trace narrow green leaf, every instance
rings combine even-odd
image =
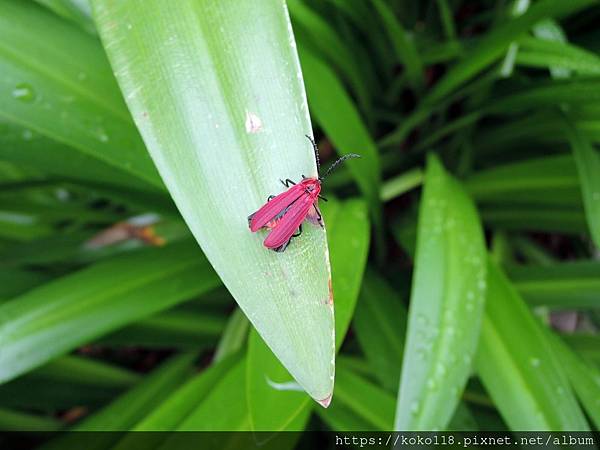
[[[595,3],[597,0],[575,0],[567,2],[560,0],[542,0],[537,2],[523,15],[512,19],[494,29],[488,33],[479,41],[475,47],[464,55],[429,92],[420,105],[405,121],[383,139],[381,144],[386,146],[397,144],[403,141],[410,131],[429,116],[436,105],[443,99],[454,92],[461,86],[480,74],[501,57],[511,43],[516,40],[536,23],[545,18],[558,18],[575,13]]]
[[[533,316],[503,273],[490,260],[488,268],[488,290],[486,310],[478,351],[475,363],[476,370],[488,392],[511,430],[587,430],[588,426],[573,394],[561,366],[554,357],[540,324]]]
[[[193,349],[201,346],[209,346],[217,342],[218,337],[225,325],[225,317],[213,314],[196,314],[180,311],[173,311],[160,314],[143,320],[103,337],[97,342],[101,345],[114,346],[134,346],[168,348],[172,347]]]
[[[585,410],[597,429],[600,427],[600,370],[596,367],[594,367],[582,359],[570,348],[556,336],[552,336],[552,344],[562,367],[564,367],[573,389],[576,393]]]
[[[92,16],[91,8],[87,0],[35,0],[39,3],[45,6],[59,15],[79,25],[90,34],[95,34],[95,28]]]
[[[249,333],[250,323],[244,314],[241,309],[237,308],[230,316],[226,326],[222,333],[214,354],[214,361],[217,362],[224,358],[241,350],[245,345]]]
[[[63,423],[53,418],[40,416],[26,413],[18,411],[0,408],[0,431],[9,432],[41,433],[57,431],[63,427]]]
[[[316,409],[316,413],[323,422],[328,426],[331,431],[340,432],[365,431],[375,431],[373,425],[346,406],[336,401],[327,409]]]
[[[192,352],[173,357],[156,369],[148,376],[143,378],[140,383],[103,409],[76,425],[74,429],[80,431],[127,431],[140,419],[159,404],[179,385],[192,374],[193,369],[192,364],[196,357]],[[116,435],[111,438],[115,440]]]
[[[536,306],[545,306],[559,309],[590,308],[600,308],[600,263],[589,261],[574,261],[563,263],[555,263],[545,266],[523,265],[507,267],[507,273],[517,290],[529,304]]]
[[[311,112],[327,136],[340,154],[357,153],[361,155],[361,159],[347,161],[347,166],[370,205],[373,219],[377,230],[382,233],[382,215],[379,193],[381,178],[381,168],[377,148],[364,123],[354,105],[335,75],[327,65],[306,49],[300,48],[300,53]]]
[[[108,165],[121,174],[117,178],[121,180],[127,175],[133,175],[156,187],[162,184],[126,109],[105,56],[97,40],[76,26],[72,25],[32,2],[17,0],[7,0],[0,3],[0,70],[3,74],[0,83],[4,97],[0,105],[0,119],[24,128],[20,138],[25,141],[40,135],[63,144],[73,153],[82,152],[85,157],[73,156],[86,162],[91,158],[100,162],[102,173]],[[32,28],[38,32],[31,33]]]
[[[98,183],[123,186],[129,189],[147,189],[148,184],[112,165],[97,158],[93,155],[78,150],[62,142],[50,138],[39,132],[35,132],[30,128],[8,121],[0,116],[0,157],[4,161],[9,161],[23,167],[39,170],[48,174],[63,177],[68,179],[86,182],[93,180]]]
[[[342,203],[331,199],[322,208],[325,220],[329,230],[329,243],[332,266],[332,290],[334,294],[336,346],[338,350],[342,343],[351,320],[359,292],[368,251],[369,235],[368,219],[364,202],[356,200],[350,200]],[[247,364],[247,396],[252,428],[259,431],[280,431],[286,429],[305,413],[308,406],[306,396],[294,391],[276,389],[276,387],[289,386],[291,379],[284,367],[276,360],[253,329],[249,342]],[[327,408],[331,398],[321,404]],[[273,415],[272,411],[280,411]]]
[[[504,53],[511,42],[516,40],[536,23],[545,18],[561,17],[577,12],[595,3],[597,0],[575,0],[567,2],[560,0],[542,0],[533,4],[523,15],[511,19],[490,32],[483,38],[473,50],[466,54],[464,58],[449,71],[439,83],[431,90],[426,99],[427,103],[434,103],[447,95],[464,83],[479,73],[495,61]]]
[[[356,336],[372,370],[382,386],[393,392],[397,389],[399,383],[401,364],[404,347],[404,337],[406,333],[407,311],[398,295],[383,278],[371,270],[366,273],[353,321]]]
[[[571,205],[577,200],[578,180],[576,167],[573,158],[569,155],[556,155],[524,160],[502,165],[495,165],[494,167],[476,172],[465,181],[465,187],[477,202],[498,202],[503,201],[510,204],[519,203],[547,203]],[[547,192],[553,192],[549,197]]]
[[[499,204],[492,207],[484,206],[480,208],[480,213],[483,220],[486,224],[498,229],[512,230],[541,231],[559,232],[567,234],[583,234],[587,231],[584,212],[579,208],[575,207],[553,206],[549,206],[530,204],[521,205],[517,203],[513,205],[507,204],[508,205]]]
[[[471,369],[471,361],[476,348],[480,322],[483,312],[486,286],[485,243],[480,223],[473,204],[460,185],[448,175],[436,157],[429,156],[425,179],[425,185],[420,208],[416,254],[409,314],[406,348],[404,355],[395,423],[395,430],[418,430],[445,429],[451,419]]]
[[[208,395],[186,418],[178,427],[177,431],[244,431],[249,429],[249,415],[245,395],[245,358],[235,364],[221,379],[217,384],[213,386]]]
[[[596,366],[600,367],[600,336],[588,333],[576,333],[574,334],[567,334],[562,336],[562,339],[579,355],[588,361],[593,362]]]
[[[35,378],[40,380],[44,380],[48,383],[64,382],[82,386],[95,387],[124,388],[130,387],[140,380],[140,376],[135,373],[117,366],[106,363],[101,361],[83,357],[70,355],[66,355],[52,361],[29,374],[31,378]]]
[[[17,269],[7,269],[3,268],[0,272],[0,303],[1,303],[24,292],[48,281],[49,277],[46,275],[36,272]]]
[[[240,359],[239,355],[231,355],[218,363],[212,365],[192,378],[175,391],[132,428],[133,431],[172,431],[178,428],[188,415],[204,401],[211,391]],[[131,443],[135,442],[136,436],[125,436],[114,449],[124,450],[130,447]],[[158,447],[161,441],[158,435],[154,434],[153,447]]]
[[[301,0],[292,0],[287,2],[294,25],[299,25],[307,31],[302,35],[330,61],[338,68],[351,87],[361,104],[368,112],[370,108],[370,95],[360,70],[360,61],[356,59],[356,54],[340,37],[328,21],[315,12]]]
[[[394,15],[393,10],[382,0],[371,0],[375,8],[379,14],[389,38],[393,45],[394,50],[399,60],[404,66],[409,80],[413,87],[420,87],[423,83],[423,65],[418,52],[410,34],[406,31],[400,22]]]
[[[248,343],[248,352],[246,374],[246,398],[249,410],[250,428],[257,431],[282,431],[288,429],[298,416],[305,412],[309,406],[309,397],[297,387],[295,388],[288,371],[278,361],[255,330],[251,330]]]
[[[517,64],[532,67],[541,67],[551,69],[558,69],[572,71],[580,75],[600,75],[600,58],[596,54],[571,44],[528,37],[520,39],[521,48],[516,58]]]
[[[577,167],[585,212],[590,234],[596,246],[600,248],[600,179],[597,174],[600,173],[600,156],[597,151],[592,145],[579,131],[570,120],[567,120],[567,133],[571,146]]]
[[[436,0],[436,1],[440,16],[440,19],[444,28],[444,31],[448,39],[452,40],[456,38],[456,33],[453,15],[453,12],[450,7],[448,0]]]
[[[0,306],[0,335],[2,339],[3,350],[0,354],[0,381],[6,381],[19,375],[110,331],[205,292],[217,286],[219,281],[199,250],[193,246],[188,241],[158,249],[149,249],[109,260],[56,280],[32,290]]]
[[[312,147],[303,135],[312,133],[294,41],[284,2],[278,0],[237,2],[231,0],[205,3],[188,1],[166,3],[159,1],[93,1],[97,26],[130,110],[164,181],[188,225],[218,274],[255,327],[259,329],[271,348],[310,395],[319,400],[331,395],[333,380],[333,311],[327,300],[329,275],[325,232],[317,227],[305,226],[302,238],[294,240],[285,253],[278,254],[263,248],[264,233],[252,234],[248,229],[247,216],[265,203],[268,196],[283,191],[279,179],[317,176]]]
[[[195,354],[184,354],[173,357],[154,371],[136,386],[96,413],[84,419],[69,431],[94,431],[96,438],[85,445],[91,450],[108,448],[119,439],[120,434],[106,431],[127,431],[139,420],[160,403],[184,380],[192,373],[192,364],[195,358]],[[68,433],[53,440],[42,447],[44,450],[74,448],[80,448],[80,433]]]
[[[384,203],[401,195],[422,184],[423,180],[423,171],[418,167],[417,169],[412,169],[393,178],[385,181],[381,188],[380,198]]]

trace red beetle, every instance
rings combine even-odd
[[[276,196],[270,196],[266,204],[248,217],[249,228],[253,232],[263,229],[271,230],[264,242],[264,246],[277,252],[281,252],[285,250],[292,238],[300,235],[302,231],[302,222],[306,219],[317,225],[323,227],[322,217],[317,205],[318,198],[325,200],[320,194],[322,181],[341,163],[347,159],[361,157],[356,154],[347,154],[335,161],[323,176],[316,178],[306,178],[303,174],[301,183],[296,184],[291,179],[280,180],[284,186],[288,188],[286,191]],[[318,148],[310,136],[306,136],[313,145],[318,169],[319,165]]]

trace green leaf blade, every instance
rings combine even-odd
[[[247,216],[264,204],[268,196],[283,191],[279,179],[317,176],[312,147],[303,135],[312,133],[293,36],[285,4],[279,1],[216,2],[205,5],[187,1],[168,4],[157,1],[94,2],[98,28],[130,110],[167,187],[188,225],[213,266],[242,309],[277,356],[313,398],[322,400],[332,395],[334,367],[333,309],[330,303],[327,246],[324,230],[306,225],[302,237],[295,240],[284,253],[277,254],[262,247],[263,233],[253,235],[248,229]],[[157,97],[156,92],[169,92]]]
[[[438,160],[432,156],[428,160],[424,191],[421,203],[416,252],[406,345],[404,355],[395,423],[396,430],[420,430],[445,429],[450,421],[470,372],[472,358],[475,352],[484,303],[486,286],[485,247],[483,232],[474,205],[460,185],[447,174]]]

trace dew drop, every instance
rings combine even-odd
[[[426,384],[428,389],[434,391],[432,390],[436,390],[438,386],[435,380],[431,379],[429,379]]]
[[[105,143],[109,141],[109,137],[106,132],[103,128],[98,128],[95,133],[97,139],[101,142]]]
[[[415,416],[419,413],[419,408],[420,410],[419,404],[417,401],[413,401],[410,406],[410,410],[411,414]]]
[[[26,141],[30,141],[33,137],[33,134],[31,130],[27,129],[26,129],[22,131],[21,135],[22,139]]]
[[[426,316],[423,314],[418,314],[417,317],[417,323],[421,325],[427,325],[428,321]]]
[[[30,103],[34,101],[36,97],[36,94],[32,86],[26,83],[20,83],[15,86],[12,92],[12,96],[16,99],[23,102]]]
[[[446,374],[447,370],[444,364],[443,363],[439,363],[437,366],[437,372],[440,376],[444,376]]]
[[[536,368],[540,366],[541,362],[539,358],[533,357],[530,360],[530,362],[531,366]]]

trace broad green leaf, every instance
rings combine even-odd
[[[329,67],[307,49],[300,48],[300,53],[311,112],[329,139],[340,154],[357,153],[361,155],[361,159],[349,160],[346,164],[369,203],[374,223],[378,232],[382,232],[382,214],[379,196],[379,188],[381,180],[381,168],[377,148],[357,110],[343,87]]]
[[[600,247],[600,178],[597,177],[600,172],[600,156],[597,151],[592,145],[568,119],[566,129],[579,175],[579,179],[585,212],[590,234],[596,247]]]
[[[328,237],[332,267],[332,290],[334,294],[336,347],[339,350],[351,320],[362,280],[362,275],[366,262],[369,239],[368,217],[364,201],[350,200],[342,203],[331,199],[321,208],[329,231]],[[259,338],[253,330],[249,342],[247,362],[247,393],[252,429],[260,431],[280,431],[288,428],[297,418],[302,416],[308,407],[306,396],[294,391],[285,390],[285,386],[290,386],[291,379],[288,373]],[[321,404],[327,408],[331,398]]]
[[[33,143],[28,143],[39,135],[61,143],[65,149],[60,151],[69,166],[66,147],[75,158],[88,167],[93,159],[100,162],[99,170],[104,179],[108,174],[108,165],[118,173],[116,177],[120,182],[128,175],[132,175],[160,189],[162,184],[127,111],[101,47],[97,40],[82,30],[32,2],[17,0],[7,0],[0,3],[0,71],[3,75],[0,81],[4,99],[0,103],[0,120],[23,128],[20,137],[33,156]],[[85,156],[75,155],[80,152]]]
[[[574,396],[561,366],[552,353],[549,342],[540,324],[528,309],[514,288],[502,272],[490,261],[488,267],[488,290],[486,308],[475,365],[476,371],[499,411],[511,430],[587,430],[588,426]]]
[[[399,384],[401,364],[404,347],[404,337],[406,333],[407,311],[399,296],[383,278],[371,270],[366,272],[360,296],[353,321],[357,339],[374,373],[381,385],[392,392],[396,390]]]
[[[552,343],[561,366],[564,367],[572,387],[588,415],[595,425],[596,429],[600,427],[600,369],[589,364],[581,358],[570,348],[556,336],[552,336]]]
[[[590,308],[600,308],[600,263],[589,261],[574,261],[563,263],[556,263],[546,266],[536,266],[532,265],[512,266],[507,268],[507,274],[517,290],[529,304],[537,306],[546,306],[559,309]]]
[[[247,216],[265,203],[268,196],[284,191],[279,179],[317,176],[312,147],[303,135],[312,133],[293,36],[284,2],[279,0],[238,2],[233,0],[204,2],[180,1],[93,1],[96,21],[103,43],[131,112],[164,181],[190,229],[214,268],[247,316],[277,356],[312,397],[321,400],[331,395],[333,380],[333,310],[329,302],[329,273],[325,232],[317,227],[306,225],[302,237],[294,240],[285,253],[276,253],[263,248],[264,233],[251,234],[248,229]]]
[[[6,381],[111,331],[212,289],[218,285],[218,279],[199,250],[188,241],[158,249],[145,250],[109,260],[58,279],[34,289],[0,306],[0,332],[3,350],[0,354],[0,381]]]
[[[70,431],[78,431],[95,432],[95,439],[87,441],[86,448],[93,449],[104,449],[115,443],[120,437],[120,433],[110,433],[110,431],[127,431],[139,420],[160,403],[182,382],[192,374],[192,364],[196,355],[192,354],[183,354],[171,358],[156,369],[140,383],[119,397],[101,410],[77,423]],[[59,449],[74,449],[81,448],[83,433],[68,433],[53,440],[43,447],[44,450]]]
[[[483,314],[486,284],[485,243],[479,219],[473,204],[459,183],[448,175],[436,157],[431,155],[428,159],[423,193],[420,206],[417,243],[409,313],[406,344],[403,361],[395,424],[396,430],[418,430],[445,429],[451,419],[470,372],[472,358],[476,348],[481,318]]]

